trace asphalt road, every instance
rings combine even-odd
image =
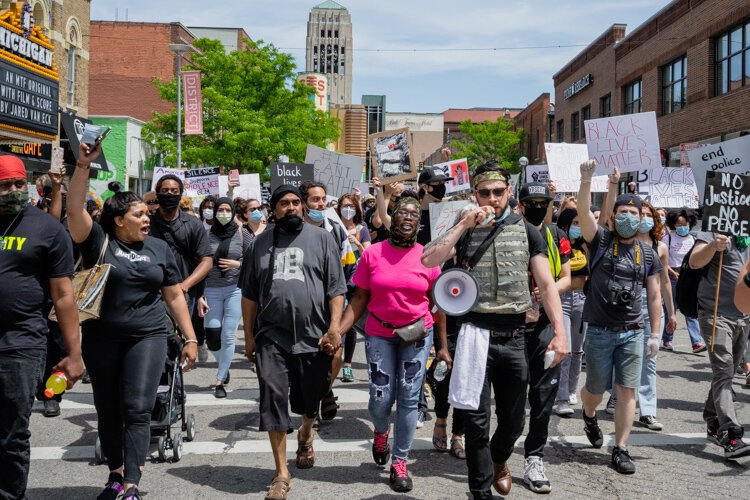
[[[621,476],[608,466],[614,430],[612,419],[600,408],[599,417],[605,436],[605,445],[600,451],[589,447],[584,434],[579,406],[573,418],[552,417],[545,460],[554,498],[630,498],[707,499],[747,498],[750,487],[750,457],[735,462],[723,460],[723,450],[706,440],[701,413],[711,374],[706,353],[695,355],[691,353],[687,333],[682,324],[675,337],[675,352],[658,354],[658,419],[666,425],[663,431],[655,432],[636,425],[629,445],[638,470],[634,476]],[[148,460],[141,484],[142,495],[148,500],[169,499],[263,498],[274,469],[266,434],[257,431],[258,380],[241,356],[243,345],[239,338],[226,399],[215,400],[211,386],[217,366],[213,360],[186,375],[189,413],[195,416],[198,431],[194,442],[185,444],[181,461],[156,462],[157,444],[151,443],[152,460]],[[431,442],[434,415],[417,434],[409,465],[415,488],[410,494],[395,494],[388,487],[388,469],[374,465],[370,452],[372,430],[367,410],[367,377],[364,361],[364,344],[360,337],[355,358],[355,383],[335,384],[341,407],[335,421],[324,423],[314,444],[318,456],[314,469],[298,470],[294,467],[295,434],[290,436],[288,460],[293,477],[290,499],[383,499],[390,498],[457,499],[469,498],[465,462],[433,450]],[[79,385],[64,396],[61,417],[45,419],[39,402],[31,419],[32,461],[28,499],[93,499],[101,490],[108,474],[106,466],[93,463],[97,424],[90,385]],[[522,437],[509,464],[514,475],[513,497],[528,498],[537,496],[523,486]],[[735,380],[739,419],[744,422],[750,421],[750,390],[738,376]]]

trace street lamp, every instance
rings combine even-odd
[[[525,168],[529,164],[529,160],[524,156],[525,157],[521,157],[518,161],[519,165],[521,168]]]
[[[177,168],[182,168],[181,155],[181,126],[182,117],[181,108],[182,104],[181,91],[181,78],[182,58],[185,53],[189,52],[194,48],[188,44],[169,44],[169,49],[177,55],[177,135]]]

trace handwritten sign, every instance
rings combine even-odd
[[[616,166],[622,173],[653,168],[661,166],[661,156],[655,112],[642,113],[616,116],[585,121],[584,125],[589,157],[596,160],[598,164],[595,174],[604,175],[611,174]]]
[[[706,174],[704,198],[704,208],[702,226],[703,231],[719,233],[730,235],[750,236],[750,185],[750,176],[736,174],[725,172],[719,172],[711,171]]]
[[[446,193],[449,194],[467,191],[471,189],[469,172],[468,167],[468,163],[466,158],[459,159],[434,165],[432,167],[441,169],[446,176],[452,178],[452,180],[446,182]]]
[[[188,196],[201,198],[209,195],[220,196],[219,181],[219,167],[209,167],[207,168],[192,169],[185,172],[186,193]]]
[[[271,190],[273,191],[283,184],[290,184],[299,187],[303,181],[314,181],[314,167],[312,164],[294,163],[271,163],[270,168]]]
[[[431,240],[433,241],[452,228],[456,221],[457,216],[463,208],[470,203],[467,199],[447,202],[429,204],[429,211],[431,234]]]
[[[584,144],[550,143],[545,143],[545,149],[550,178],[555,184],[558,193],[573,193],[578,192],[580,185],[580,164],[589,159],[588,147]],[[592,180],[591,192],[608,192],[608,176],[594,176]]]
[[[713,171],[724,172],[746,175],[750,175],[750,136],[743,136],[731,140],[705,146],[688,152],[689,161],[695,177],[697,188],[700,193],[704,193],[704,183],[707,172]]]
[[[361,174],[365,159],[360,157],[338,153],[308,144],[304,163],[313,165],[314,179],[326,185],[328,195],[337,197],[354,192],[354,188],[359,188],[361,184]]]
[[[416,179],[416,166],[411,152],[412,148],[410,130],[406,128],[371,134],[368,138],[370,147],[373,175],[388,183]]]
[[[260,201],[262,196],[261,189],[260,178],[259,174],[241,174],[239,177],[240,184],[234,188],[231,198],[239,197],[245,199],[255,199]],[[228,192],[228,175],[221,175],[219,178],[219,191],[221,196]]]
[[[157,167],[154,169],[153,180],[153,190],[156,190],[156,186],[158,182],[163,176],[168,175],[174,175],[184,182],[185,182],[185,169],[178,169],[162,167]]]
[[[679,147],[680,167],[686,168],[690,168],[690,163],[688,153],[703,146],[698,143],[681,143]]]
[[[692,170],[678,167],[670,168],[657,167],[649,170],[640,171],[635,174],[635,179],[639,187],[639,195],[645,200],[650,202],[653,206],[663,208],[698,208],[698,194]]]

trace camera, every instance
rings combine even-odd
[[[633,306],[634,296],[632,286],[624,286],[616,282],[610,282],[608,287],[609,295],[608,304],[617,307],[621,307],[627,310],[631,310]]]

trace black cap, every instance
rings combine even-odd
[[[435,167],[425,167],[419,175],[418,180],[418,185],[423,185],[432,182],[444,181],[453,180],[453,177],[447,177],[442,169]]]
[[[299,190],[296,186],[288,184],[284,184],[275,189],[273,193],[270,202],[270,206],[271,210],[275,210],[276,205],[279,200],[287,194],[291,193],[296,195],[302,201],[302,196]]]
[[[618,195],[613,210],[616,211],[619,206],[627,205],[634,206],[640,211],[642,208],[641,198],[637,195],[630,193]]]
[[[542,198],[548,201],[552,200],[553,198],[550,193],[546,183],[538,182],[531,182],[523,185],[520,190],[518,198],[521,202],[534,198]]]

